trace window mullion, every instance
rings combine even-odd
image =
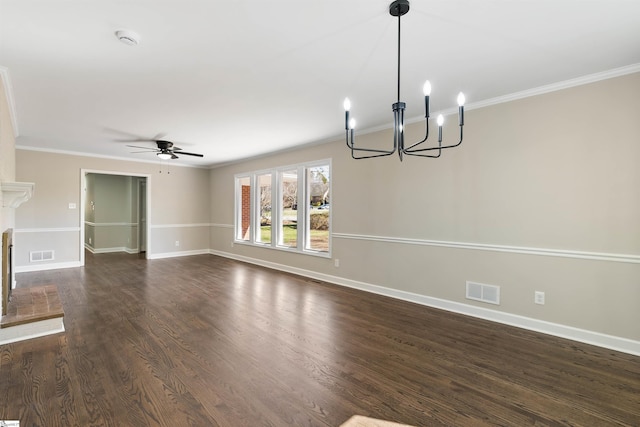
[[[297,167],[298,181],[297,183],[298,187],[298,195],[297,228],[297,250],[302,252],[304,249],[306,238],[306,220],[308,213],[309,206],[308,205],[308,197],[306,189],[306,184],[305,167],[301,165]],[[301,205],[303,209],[299,209]]]
[[[279,190],[278,189],[278,171],[274,169],[271,173],[271,198],[270,202],[271,208],[271,224],[270,231],[271,235],[270,240],[270,246],[275,247],[277,244],[278,233],[277,232],[280,214],[280,210],[278,199]]]
[[[272,191],[272,197],[276,198],[272,202],[272,246],[276,247],[280,245],[281,239],[281,235],[280,228],[281,230],[282,206],[282,195],[281,172],[277,170],[274,175],[274,181],[276,186],[274,191]]]

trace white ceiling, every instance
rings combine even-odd
[[[152,153],[133,154],[124,140],[164,137],[187,151],[204,153],[203,160],[185,156],[173,162],[195,165],[215,165],[306,144],[340,138],[344,130],[342,99],[349,95],[359,128],[373,128],[392,124],[391,106],[396,96],[396,45],[397,19],[388,15],[388,0],[101,0],[0,0],[0,66],[6,67],[11,81],[19,132],[16,145],[141,160],[157,160]],[[458,91],[464,91],[471,106],[489,99],[610,70],[640,64],[640,0],[412,0],[410,12],[402,18],[402,98],[407,104],[407,117],[422,117],[421,83],[428,78],[432,84],[432,112],[453,108]],[[126,46],[113,35],[117,29],[131,29],[142,37],[138,46]]]

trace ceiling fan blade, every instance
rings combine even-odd
[[[156,152],[157,151],[161,151],[156,148],[148,147],[144,147],[131,145],[127,145],[127,147],[134,148],[136,148],[144,150]]]
[[[186,155],[200,157],[204,157],[203,154],[193,153],[181,151],[177,154],[184,155]]]
[[[112,140],[116,142],[130,142],[128,143],[135,142],[145,142],[149,141],[150,142],[154,142],[149,140],[136,138],[137,139],[120,138],[116,138]]]
[[[171,153],[171,158],[174,159],[178,159],[179,157],[173,153]]]
[[[148,150],[138,151],[129,152],[133,154],[144,153],[157,152],[157,150],[152,150],[146,149]]]

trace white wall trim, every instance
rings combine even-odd
[[[173,228],[180,228],[201,227],[209,227],[212,225],[209,223],[187,223],[185,224],[158,224],[150,225],[150,228],[154,229]]]
[[[15,229],[14,232],[17,233],[35,233],[58,232],[80,232],[80,227],[59,227],[57,228],[31,228]]]
[[[527,247],[461,242],[445,241],[378,236],[339,233],[333,233],[332,238],[371,241],[390,243],[429,246],[462,249],[490,251],[545,256],[561,257],[602,261],[618,262],[640,264],[640,255],[593,252]]]
[[[548,248],[540,248],[491,244],[448,241],[381,236],[341,233],[332,233],[332,238],[382,242],[387,243],[403,244],[427,246],[452,248],[457,249],[478,250],[544,256],[549,256],[591,260],[640,264],[640,255],[614,253],[579,251]],[[231,224],[211,224],[212,227],[233,229],[235,227]]]
[[[129,254],[135,254],[139,253],[137,248],[118,247],[104,248],[97,248],[91,247],[85,244],[85,249],[89,250],[91,253],[95,254],[110,253],[125,252]]]
[[[95,227],[102,227],[123,226],[130,226],[128,227],[138,226],[138,223],[126,222],[101,223],[96,223],[88,221],[84,221],[85,225],[87,225]]]
[[[16,273],[29,272],[42,271],[59,269],[80,267],[83,265],[78,261],[73,261],[71,262],[49,263],[44,264],[32,265],[16,266],[15,270]]]
[[[232,224],[223,224],[214,223],[210,224],[211,227],[220,228],[234,229],[234,225]]]
[[[13,94],[13,88],[12,86],[8,68],[0,65],[0,80],[2,80],[6,95],[9,112],[10,117],[13,129],[13,134],[15,138],[19,136],[18,122],[17,117],[17,112],[15,104],[15,100]]]
[[[25,340],[63,332],[65,331],[63,317],[56,318],[23,324],[0,329],[0,345],[2,345]]]
[[[352,280],[280,264],[221,251],[211,250],[211,254],[246,262],[319,280],[423,305],[525,329],[622,352],[640,356],[640,341],[605,334],[503,312],[495,310],[422,295]]]
[[[179,251],[174,252],[162,253],[148,254],[147,259],[158,259],[178,257],[197,255],[209,254],[211,250],[207,249],[199,249],[201,250]]]

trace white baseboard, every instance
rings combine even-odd
[[[75,261],[71,262],[49,263],[32,264],[32,265],[16,266],[15,273],[30,272],[41,271],[59,269],[67,268],[82,267],[80,261]]]
[[[467,304],[427,296],[352,280],[257,259],[221,251],[211,250],[211,254],[246,262],[335,284],[415,303],[427,306],[521,328],[626,353],[640,356],[640,341],[614,336],[522,316]]]
[[[50,319],[24,324],[18,325],[0,329],[0,345],[3,345],[19,341],[41,337],[65,331],[63,317],[59,317],[57,318]]]
[[[180,257],[196,255],[211,254],[210,250],[206,249],[201,249],[199,250],[181,251],[165,253],[161,253],[151,254],[147,253],[147,259],[158,259],[167,258]]]
[[[119,247],[103,248],[87,247],[85,244],[85,248],[89,250],[91,252],[95,254],[110,253],[125,252],[131,254],[139,253],[137,248]]]

